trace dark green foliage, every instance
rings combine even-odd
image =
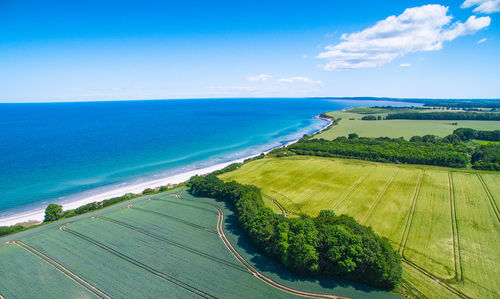
[[[224,182],[211,174],[204,177],[194,176],[189,180],[190,191],[193,195],[210,197],[223,200],[234,204],[240,226],[256,246],[267,254],[276,258],[288,268],[293,271],[305,275],[316,275],[326,277],[339,277],[363,282],[378,287],[386,289],[393,289],[399,282],[402,274],[401,261],[386,239],[378,236],[368,227],[360,225],[351,217],[343,215],[337,216],[331,211],[323,211],[315,218],[304,216],[297,218],[289,218],[276,214],[269,208],[264,205],[261,193],[257,187],[249,185],[242,185],[233,181],[229,182]]]
[[[0,237],[6,235],[14,233],[19,232],[25,229],[25,227],[20,225],[13,225],[11,226],[0,226]]]
[[[482,145],[475,149],[474,153],[472,154],[471,161],[473,164],[473,168],[481,170],[489,170],[500,171],[500,144],[490,144],[486,145]]]
[[[269,155],[269,156],[280,157],[284,157],[293,156],[296,154],[288,149],[287,147],[281,147],[276,149],[275,149],[270,152]]]
[[[142,194],[147,195],[147,194],[151,194],[155,193],[155,190],[151,188],[147,188],[143,190]]]
[[[53,204],[49,204],[46,209],[45,212],[44,222],[55,221],[63,217],[64,214],[61,205]]]
[[[433,112],[429,113],[409,112],[404,113],[396,113],[387,115],[385,119],[402,119],[425,120],[479,120],[496,121],[500,120],[500,113],[489,113],[467,112]]]
[[[218,175],[235,170],[239,168],[242,164],[243,163],[233,163],[229,165],[222,169],[214,171],[213,173],[216,175]]]
[[[365,120],[377,120],[377,117],[373,115],[367,115],[365,116],[364,116],[360,119]]]
[[[453,167],[466,167],[469,162],[469,158],[466,153],[464,148],[451,144],[438,143],[439,139],[436,136],[430,135],[418,138],[412,138],[414,142],[408,141],[402,139],[380,138],[360,138],[348,139],[340,137],[332,141],[321,139],[307,140],[288,146],[289,150],[300,155],[305,155],[329,157],[344,157],[383,162],[433,165]]]
[[[494,102],[482,101],[480,102],[433,102],[425,103],[424,106],[439,107],[444,107],[463,108],[500,108],[500,104],[498,101]]]
[[[474,139],[489,141],[500,141],[500,130],[484,131],[476,130],[468,128],[460,128],[455,130],[454,130],[453,134],[459,136],[462,141],[466,141]]]
[[[266,154],[262,153],[259,155],[251,158],[245,159],[243,163],[247,163],[248,162],[257,160],[262,159],[266,156],[264,155]],[[241,162],[240,165],[241,167]],[[230,169],[229,171],[231,171]]]
[[[359,135],[355,133],[351,133],[349,134],[348,135],[348,139],[354,139],[359,138]]]

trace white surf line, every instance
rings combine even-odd
[[[206,167],[185,172],[161,178],[133,184],[122,187],[118,187],[114,189],[101,192],[97,194],[89,195],[79,199],[76,199],[70,202],[63,202],[62,205],[64,210],[74,209],[86,204],[116,197],[122,196],[127,193],[141,193],[144,189],[173,184],[177,184],[185,182],[195,175],[203,175],[208,174],[214,171],[222,169],[231,164],[236,163],[242,163],[247,159],[258,156],[262,153],[258,153],[241,158],[221,163]],[[37,221],[43,221],[45,212],[45,210],[43,209],[38,208],[36,209],[6,217],[0,218],[0,226],[8,226],[20,223],[34,220]],[[273,147],[266,151],[261,152],[267,154],[273,150],[279,148],[286,147],[298,142],[303,137],[301,137],[282,145]],[[332,124],[329,124],[311,134],[314,134],[323,130],[330,126]],[[53,201],[57,204],[57,199]],[[319,118],[319,116],[315,116],[315,118]]]

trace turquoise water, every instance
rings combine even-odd
[[[90,193],[138,182],[171,175],[249,156],[289,142],[319,129],[325,125],[325,121],[312,118],[322,112],[357,106],[386,105],[391,103],[385,102],[351,101],[316,99],[209,99],[109,102],[13,104],[0,104],[0,210],[0,217],[46,206],[48,202],[63,202],[85,192]]]

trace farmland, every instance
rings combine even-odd
[[[413,136],[418,135],[420,136],[430,134],[443,137],[450,134],[457,128],[470,128],[478,130],[500,130],[500,121],[486,121],[464,120],[455,121],[445,120],[388,120],[366,121],[361,119],[366,111],[377,112],[369,115],[384,116],[388,113],[382,109],[362,108],[356,108],[352,111],[357,111],[362,113],[343,111],[328,112],[327,114],[337,119],[341,118],[337,125],[333,126],[329,129],[315,136],[315,138],[333,139],[340,136],[346,136],[350,133],[356,133],[362,137],[379,137],[381,136],[394,138],[403,137],[408,140]]]
[[[226,180],[233,179],[241,183],[256,185],[262,189],[266,202],[274,211],[288,215],[305,214],[315,216],[323,209],[331,209],[338,214],[348,214],[363,224],[371,226],[380,235],[387,237],[403,258],[405,289],[417,296],[436,298],[449,297],[472,298],[494,298],[500,296],[500,271],[497,266],[500,261],[500,228],[498,208],[500,174],[489,172],[470,171],[427,166],[386,164],[353,160],[297,156],[285,158],[267,158],[244,164],[240,169],[220,176]]]
[[[272,261],[258,254],[238,229],[232,212],[224,203],[205,198],[195,198],[188,194],[185,189],[177,189],[174,194],[163,193],[139,198],[96,212],[52,223],[0,239],[0,293],[4,298],[21,297],[70,297],[74,298],[147,297],[197,297],[210,298],[223,297],[274,298],[304,296],[319,298],[334,298],[330,294],[360,298],[386,298],[388,293],[341,281],[308,279],[293,275]]]

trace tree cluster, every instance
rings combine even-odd
[[[486,145],[482,145],[475,149],[471,157],[471,162],[473,163],[472,168],[480,170],[487,170],[500,171],[500,144],[488,144]]]
[[[407,141],[403,139],[379,138],[352,138],[338,137],[337,139],[330,141],[322,139],[314,139],[302,141],[289,146],[288,149],[293,152],[300,155],[304,155],[328,157],[338,157],[353,158],[382,162],[432,165],[463,168],[467,166],[469,162],[469,158],[463,146],[450,143],[437,143],[436,136],[430,135],[424,138],[424,142],[413,141]],[[430,140],[434,142],[426,142]]]
[[[493,113],[463,112],[431,112],[427,113],[413,112],[408,112],[404,113],[398,113],[388,114],[386,117],[387,120],[396,119],[401,119],[424,120],[477,120],[492,121],[496,121],[500,120],[500,113]]]
[[[500,140],[500,130],[485,131],[470,129],[472,128],[461,128],[454,130],[453,134],[459,136],[462,141],[466,141],[474,139],[480,140],[491,141],[495,141],[499,142]]]
[[[344,215],[338,216],[332,211],[324,210],[315,218],[304,216],[297,218],[288,218],[274,212],[264,204],[260,190],[255,186],[243,185],[233,181],[224,182],[217,178],[213,173],[204,177],[194,176],[189,180],[190,192],[194,195],[214,198],[230,202],[235,208],[239,223],[243,231],[247,234],[254,244],[266,254],[278,260],[289,269],[297,273],[304,275],[328,277],[339,277],[356,281],[360,281],[380,288],[391,289],[397,285],[401,278],[402,271],[400,258],[391,246],[386,238],[381,238],[374,233],[371,228],[360,225],[353,218]]]
[[[377,116],[379,117],[372,115],[367,115],[365,116],[364,116],[360,119],[363,120],[381,120],[381,116]]]

